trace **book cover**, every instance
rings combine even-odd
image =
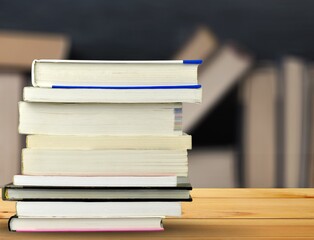
[[[193,201],[189,193],[192,188],[189,182],[184,184],[179,184],[175,187],[98,187],[76,187],[36,186],[19,186],[12,184],[6,184],[2,190],[2,199],[8,201],[40,201],[44,200],[55,201],[98,201]]]
[[[72,219],[60,218],[22,218],[16,215],[14,215],[9,218],[8,223],[8,227],[9,231],[14,232],[124,232],[147,231],[163,231],[164,229],[162,221],[164,217],[121,218],[110,218],[88,219],[84,219],[76,218]]]
[[[32,85],[35,87],[72,88],[130,89],[171,88],[200,88],[197,79],[197,69],[203,60],[174,60],[152,61],[104,61],[86,60],[64,60],[34,59],[32,66]]]
[[[33,201],[16,201],[16,213],[19,217],[28,218],[52,218],[50,217],[59,218],[115,218],[138,217],[153,217],[151,216],[159,217],[163,216],[170,217],[180,217],[182,214],[182,203],[178,201],[104,201]]]

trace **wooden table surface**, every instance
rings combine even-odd
[[[15,214],[15,202],[0,201],[0,240],[7,239],[121,239],[234,239],[314,239],[314,189],[295,189],[291,188],[273,189],[252,189],[246,188],[236,189],[200,188],[192,190],[193,201],[182,203],[183,216],[180,218],[170,218],[164,220],[164,232],[159,232],[103,233],[19,233],[9,232],[7,229],[8,218]]]

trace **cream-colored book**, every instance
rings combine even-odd
[[[182,89],[184,88],[161,89],[77,89],[51,88],[29,87],[30,86],[23,88],[23,100],[27,102],[48,102],[71,103],[160,103],[179,102],[200,103],[202,96],[202,88],[190,88]]]
[[[26,147],[34,149],[79,149],[83,150],[110,149],[175,149],[192,149],[192,139],[191,135],[184,134],[179,136],[163,136],[159,135],[153,136],[143,136],[139,135],[129,136],[111,136],[107,135],[99,136],[74,136],[66,135],[62,136],[54,135],[27,135],[26,140]]]
[[[198,83],[197,74],[197,70],[202,61],[198,60],[169,60],[147,61],[113,61],[101,60],[97,61],[93,60],[66,60],[34,59],[32,66],[32,85],[35,87],[84,87],[125,86],[158,86],[194,85]]]
[[[187,150],[58,150],[36,149],[31,149],[25,148],[22,152],[22,174],[31,175],[48,175],[71,176],[95,176],[118,175],[166,175],[187,176],[188,168]]]
[[[19,132],[22,134],[36,134],[59,135],[77,135],[84,136],[89,135],[93,136],[108,135],[182,135],[182,122],[181,103],[159,103],[117,104],[109,103],[105,104],[89,103],[77,103],[73,104],[53,103],[41,103],[19,102]]]

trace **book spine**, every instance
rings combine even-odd
[[[35,66],[38,60],[34,59],[36,60],[33,60],[31,68],[31,82],[34,87],[38,87],[38,86],[35,79]]]
[[[202,60],[198,59],[199,60],[183,60],[183,64],[202,64]]]
[[[10,217],[8,221],[8,230],[11,232],[16,232],[16,230],[12,230],[11,225],[11,223],[13,219],[18,218],[18,216],[16,215],[14,215]]]
[[[2,199],[3,201],[7,201],[8,199],[7,191],[7,187],[5,185],[2,189]]]

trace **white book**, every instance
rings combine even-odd
[[[81,150],[112,149],[149,149],[153,150],[164,149],[192,149],[192,136],[187,134],[183,133],[183,135],[173,136],[169,135],[165,136],[159,135],[151,135],[143,136],[139,135],[127,136],[111,136],[107,135],[97,136],[91,136],[49,135],[26,135],[26,147],[36,149],[76,149]]]
[[[173,186],[177,186],[177,177],[173,175],[165,176],[106,176],[92,176],[88,177],[84,176],[41,176],[19,175],[15,175],[13,178],[13,184],[19,186],[43,186],[66,187],[115,187],[119,186],[128,187],[146,187],[163,186],[168,187]]]
[[[82,87],[129,86],[160,86],[193,85],[197,85],[197,69],[202,60],[177,60],[155,61],[103,61],[81,60],[55,60],[41,59],[39,60],[34,60],[32,66],[32,85],[35,87],[64,87],[71,86]]]
[[[52,202],[47,201],[43,202],[37,201],[36,202],[30,201],[18,201],[16,204],[16,213],[18,217],[37,218],[50,218],[54,217],[71,218],[99,218],[122,217],[177,217],[181,216],[181,202],[134,202],[132,201],[124,202],[60,202],[56,201]]]
[[[163,231],[162,217],[134,217],[112,218],[44,218],[25,218],[14,216],[9,219],[8,226],[9,224],[9,230],[15,232],[111,232],[138,231]]]
[[[75,104],[47,103],[37,103],[19,102],[19,132],[22,134],[74,135],[167,135],[182,135],[182,103],[167,103],[117,104],[110,103],[106,104],[79,103]]]
[[[34,149],[29,149],[25,148],[22,152],[22,174],[29,175],[55,175],[66,176],[70,175],[77,176],[81,175],[85,176],[122,175],[168,175],[187,176],[188,167],[187,150],[56,150]]]
[[[200,103],[202,96],[202,88],[178,88],[156,89],[81,89],[73,88],[74,89],[57,88],[25,87],[23,90],[23,100],[27,102],[42,102],[77,103],[137,103],[156,103],[179,102]]]

